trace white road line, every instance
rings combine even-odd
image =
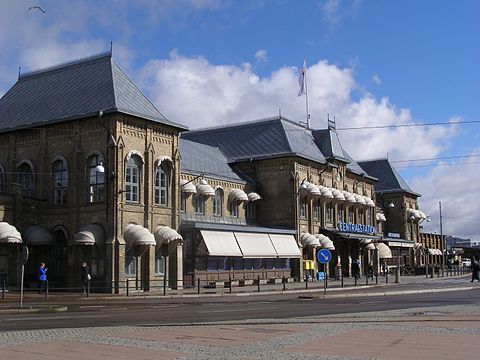
[[[99,305],[87,305],[83,306],[78,307],[80,308],[104,308],[107,306]]]
[[[368,301],[366,302],[360,302],[360,304],[373,304],[382,303],[386,303],[389,301]]]
[[[81,318],[83,319],[92,318],[107,318],[110,316],[106,315],[93,315],[83,316],[79,315],[77,316],[68,316],[48,317],[40,317],[20,318],[8,318],[3,320],[6,321],[11,321],[9,322],[18,321],[36,321],[55,320],[73,319],[77,319]]]
[[[232,312],[246,311],[265,310],[278,309],[281,307],[265,307],[261,308],[255,308],[237,309],[231,309],[219,310],[203,311],[198,312],[200,313],[213,313]]]
[[[162,306],[158,305],[160,306],[152,306],[152,308],[157,309],[170,308],[174,308],[180,306],[178,305],[166,305]]]

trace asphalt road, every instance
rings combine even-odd
[[[233,321],[251,319],[283,319],[293,317],[303,317],[334,314],[341,314],[421,307],[431,307],[449,305],[480,304],[480,286],[479,289],[439,293],[342,298],[319,299],[315,298],[303,299],[296,295],[278,295],[225,298],[165,299],[152,298],[148,299],[127,299],[123,298],[112,300],[96,299],[92,301],[70,300],[62,305],[68,305],[68,311],[55,313],[0,314],[0,331],[101,326],[137,325],[146,326],[173,324],[185,324],[222,321]]]

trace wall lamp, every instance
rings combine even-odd
[[[180,187],[183,187],[188,184],[194,181],[199,178],[204,179],[205,175],[205,174],[202,173],[202,174],[196,176],[192,179],[181,185]]]
[[[395,207],[395,203],[394,205],[393,201],[390,201],[389,205],[388,203],[388,208],[393,209]]]

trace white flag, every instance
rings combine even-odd
[[[306,62],[306,58],[302,67],[300,70],[300,72],[298,80],[300,88],[298,93],[297,96],[300,96],[306,94],[306,87],[305,80],[307,67]]]

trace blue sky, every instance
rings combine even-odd
[[[0,96],[16,81],[19,65],[25,71],[93,54],[108,49],[112,40],[115,60],[168,118],[193,128],[261,118],[276,115],[280,107],[284,115],[297,121],[304,118],[304,97],[296,97],[298,69],[306,57],[309,65],[307,73],[313,128],[325,128],[327,113],[336,116],[338,127],[409,124],[438,122],[479,120],[480,49],[478,42],[480,35],[480,2],[472,0],[372,1],[365,0],[271,1],[168,0],[162,1],[139,0],[81,1],[27,1],[0,0]],[[442,201],[445,218],[445,232],[480,239],[474,215],[480,209],[474,200],[480,196],[478,156],[449,162],[469,162],[465,165],[440,165],[436,162],[420,163],[397,163],[399,170],[413,189],[423,195],[420,201],[421,209],[433,218],[427,230],[438,231],[438,201]],[[389,156],[391,160],[417,159],[480,154],[480,124],[373,130],[342,131],[339,135],[347,149],[357,160]],[[27,10],[32,4],[39,4],[47,11]],[[413,165],[433,165],[437,166],[413,167]]]

